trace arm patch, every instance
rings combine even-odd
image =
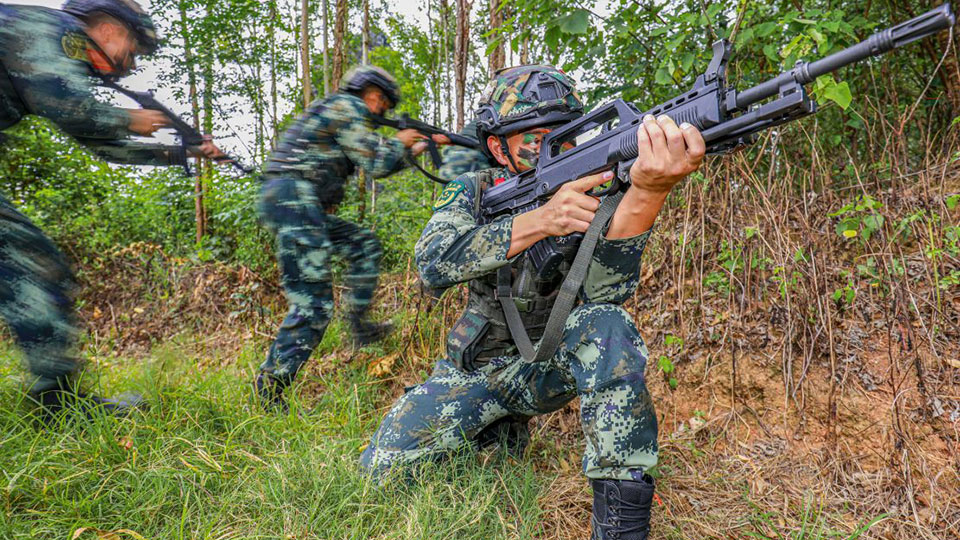
[[[433,211],[436,211],[445,207],[452,203],[461,192],[465,190],[465,185],[460,181],[459,180],[448,183],[437,199],[433,206]]]

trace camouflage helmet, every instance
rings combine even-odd
[[[391,102],[394,108],[400,101],[400,94],[399,87],[395,78],[387,71],[379,67],[367,64],[362,64],[350,69],[344,76],[341,83],[341,90],[350,93],[359,95],[366,87],[372,85],[381,89],[386,96]]]
[[[505,144],[504,135],[537,127],[559,124],[579,118],[583,112],[583,105],[575,89],[575,82],[559,69],[546,65],[526,65],[498,70],[482,95],[475,115],[478,123],[477,132],[483,151],[489,155],[489,150],[483,142],[489,134],[501,137],[501,144]]]
[[[112,17],[123,23],[134,33],[138,46],[137,54],[152,54],[158,49],[158,38],[155,26],[149,14],[134,0],[67,0],[62,7],[63,11],[80,18],[85,18],[95,13],[102,13]]]

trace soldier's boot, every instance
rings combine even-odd
[[[376,343],[384,339],[393,329],[393,324],[389,322],[381,322],[377,323],[362,319],[352,319],[353,335],[352,333],[354,345],[360,347]]]
[[[57,387],[39,392],[30,394],[31,399],[40,405],[44,421],[50,421],[63,412],[69,410],[76,410],[90,417],[99,412],[119,416],[127,415],[134,410],[143,406],[145,402],[140,394],[132,393],[125,393],[115,398],[105,398],[90,394],[76,388],[69,382],[61,382]]]
[[[511,456],[518,459],[522,457],[530,440],[530,433],[528,425],[528,419],[524,417],[507,416],[496,421],[479,432],[474,438],[480,449],[486,448],[494,445],[498,445]]]
[[[592,540],[646,540],[650,530],[650,520],[654,489],[653,479],[646,474],[643,481],[636,481],[601,479],[593,479],[591,483],[594,493],[593,516],[591,522]]]
[[[287,385],[263,372],[260,372],[257,377],[254,383],[254,387],[261,406],[267,412],[278,412],[285,413],[289,412],[289,406],[284,398],[283,393]]]

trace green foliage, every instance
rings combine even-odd
[[[673,360],[667,355],[661,355],[658,359],[657,364],[669,386],[672,390],[676,390],[679,383],[677,378],[672,376],[676,368]],[[683,352],[684,339],[667,333],[664,338],[664,345],[668,352],[675,357]]]
[[[846,284],[841,288],[835,289],[831,296],[831,297],[839,308],[844,309],[851,307],[856,297],[856,287],[852,273],[848,271],[844,271],[843,274],[846,280]]]
[[[845,205],[837,211],[829,214],[830,217],[837,217],[841,218],[836,226],[836,232],[841,236],[848,239],[860,237],[860,243],[865,245],[876,231],[881,229],[884,223],[884,218],[879,211],[883,205],[868,195],[864,195],[854,202]]]

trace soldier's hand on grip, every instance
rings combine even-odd
[[[631,184],[638,189],[659,193],[669,192],[672,187],[685,177],[699,168],[705,153],[705,142],[699,131],[692,125],[685,123],[678,127],[670,117],[663,115],[658,118],[648,115],[644,120],[637,133],[639,155],[630,170]]]
[[[128,109],[130,116],[129,130],[139,135],[146,136],[152,135],[155,131],[168,125],[170,120],[160,111],[145,109]]]
[[[592,189],[610,181],[613,177],[613,171],[602,173],[585,177],[563,185],[551,198],[548,202],[534,211],[540,213],[542,231],[549,236],[564,236],[577,232],[585,232],[591,223],[600,204],[597,198],[587,194]]]
[[[199,157],[204,157],[210,159],[222,161],[227,157],[223,151],[216,146],[211,135],[204,135],[203,138],[204,142],[198,147],[195,153]]]
[[[413,129],[405,129],[397,132],[395,137],[403,143],[406,148],[410,148],[414,146],[414,144],[426,138],[425,136],[418,131]]]

